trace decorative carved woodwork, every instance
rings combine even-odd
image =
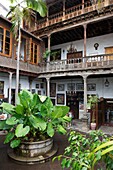
[[[77,51],[79,52],[67,53],[67,59],[71,59],[82,58],[82,51]]]

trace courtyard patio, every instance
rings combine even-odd
[[[60,163],[58,160],[56,160],[53,162],[50,160],[44,163],[30,164],[23,164],[19,162],[16,162],[9,158],[7,154],[8,145],[4,145],[3,143],[5,136],[5,135],[2,131],[0,134],[0,166],[0,170],[26,170],[24,169],[31,170],[62,170]],[[65,148],[68,144],[67,137],[68,136],[64,135],[55,134],[54,139],[55,143],[57,143],[58,147],[58,151],[56,155],[58,155],[62,154]],[[83,132],[85,133],[89,133],[91,131],[87,129],[85,125],[85,122],[80,121],[76,120],[75,120],[72,125],[72,126],[68,128],[68,132],[71,129]],[[113,135],[113,127],[100,126],[102,127],[100,129],[105,133],[109,135]]]

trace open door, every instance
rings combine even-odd
[[[71,91],[68,93],[67,91],[66,96],[66,105],[70,107],[70,111],[71,111],[74,117],[74,119],[78,119],[79,117],[79,101],[77,100],[77,96],[75,92]]]
[[[11,89],[11,104],[15,105],[15,89]],[[9,88],[8,90],[8,99],[9,97]]]
[[[102,125],[103,125],[105,121],[106,107],[105,109],[106,105],[106,101],[103,99],[99,101],[96,107],[96,117],[97,129]]]

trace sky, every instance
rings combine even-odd
[[[5,6],[5,8],[9,9],[10,3],[10,1],[8,0],[0,0],[0,3]]]

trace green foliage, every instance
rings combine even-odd
[[[98,97],[95,95],[90,95],[88,98],[87,107],[90,107],[90,109],[93,105],[94,104],[98,102]]]
[[[10,10],[8,14],[6,15],[11,17],[11,22],[12,20],[13,25],[11,29],[12,32],[13,30],[14,35],[18,37],[18,31],[22,23],[22,21],[23,19],[30,23],[31,21],[31,16],[34,15],[34,11],[38,12],[40,15],[40,16],[44,17],[46,15],[47,11],[46,3],[42,0],[26,0],[22,1],[10,0],[11,4],[17,4],[13,6],[10,6]]]
[[[65,134],[66,133],[65,126],[68,121],[70,121],[66,115],[69,111],[69,107],[65,106],[53,106],[52,102],[50,98],[46,96],[41,96],[37,94],[33,94],[26,90],[24,90],[19,93],[18,98],[19,96],[18,104],[15,106],[12,105],[7,103],[2,103],[1,108],[3,108],[3,112],[7,111],[7,115],[8,114],[12,115],[7,120],[3,121],[0,122],[0,129],[7,129],[8,133],[4,142],[5,143],[9,143],[10,141],[10,146],[14,148],[18,146],[21,142],[22,141],[34,139],[34,141],[37,140],[41,140],[44,138],[53,137],[55,132],[56,131],[60,133]]]
[[[68,139],[69,143],[69,146],[65,148],[65,151],[63,155],[60,155],[54,158],[53,161],[57,158],[62,161],[61,162],[62,168],[69,168],[72,170],[94,170],[95,166],[96,165],[98,161],[104,161],[106,165],[107,170],[111,170],[113,167],[112,160],[113,162],[113,138],[109,138],[100,131],[91,131],[91,133],[87,136],[86,134],[84,135],[78,132],[72,131],[71,131]]]
[[[51,52],[48,50],[46,50],[43,54],[43,59],[47,59],[49,56]]]

